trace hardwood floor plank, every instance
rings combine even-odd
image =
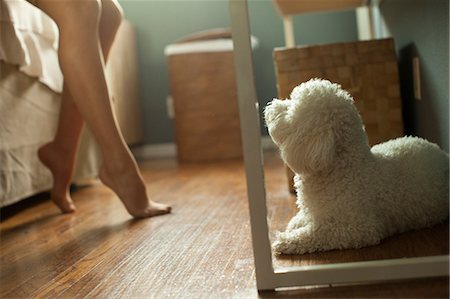
[[[198,198],[196,204],[183,202],[184,206],[180,206],[180,212],[176,216],[174,225],[181,234],[166,241],[165,247],[174,251],[162,253],[152,248],[158,248],[158,244],[154,244],[154,240],[149,239],[134,252],[129,254],[134,255],[133,262],[114,271],[114,275],[106,279],[101,285],[91,292],[88,296],[106,295],[111,296],[124,289],[124,285],[116,284],[116,289],[111,290],[110,286],[117,277],[129,277],[135,286],[131,292],[122,293],[119,295],[129,297],[142,296],[155,290],[166,290],[161,293],[155,293],[156,296],[166,296],[172,294],[181,294],[187,289],[192,289],[192,284],[199,284],[203,285],[199,292],[213,294],[221,286],[216,284],[225,278],[224,269],[230,262],[230,258],[227,254],[222,258],[214,258],[216,252],[223,252],[225,247],[231,250],[235,239],[249,234],[235,233],[223,228],[230,226],[239,219],[246,216],[247,211],[242,209],[240,205],[235,204],[236,200],[242,201],[241,196],[234,197],[236,191],[219,187],[226,181],[234,176],[214,176],[206,181],[211,189],[218,191],[211,200],[211,192],[202,193],[195,191]],[[187,190],[191,189],[191,184],[197,185],[195,177],[204,182],[210,173],[203,173],[203,175],[193,176],[190,183],[185,186]],[[178,269],[175,273],[165,276],[161,275],[160,267]],[[171,234],[170,230],[163,234]],[[242,180],[242,174],[238,180]]]
[[[33,239],[29,243],[26,238],[19,242],[9,244],[23,244],[15,247],[15,257],[7,261],[13,265],[16,260],[27,267],[20,273],[24,288],[17,286],[22,292],[16,295],[29,296],[28,289],[33,291],[36,289],[26,280],[31,280],[41,286],[48,278],[70,266],[82,257],[98,246],[99,242],[110,234],[114,234],[114,219],[108,220],[108,215],[101,208],[101,203],[106,197],[111,197],[112,193],[104,187],[97,187],[93,189],[81,190],[76,196],[82,199],[77,201],[78,209],[77,213],[55,217],[51,225],[46,225],[29,228],[28,236]],[[1,275],[9,278],[14,277],[14,269],[7,264],[1,270]],[[112,207],[118,210],[117,216],[121,214],[128,217],[121,209],[121,203],[113,201]],[[41,210],[53,210],[53,205],[49,202],[37,208]],[[2,253],[3,259],[9,256]],[[106,220],[106,226],[100,220]],[[14,282],[18,280],[10,279]]]
[[[135,297],[158,298],[176,297],[229,298],[329,297],[343,298],[354,297],[426,297],[428,293],[435,297],[448,297],[448,279],[420,280],[361,286],[317,287],[258,294],[255,280],[245,179],[242,161],[238,160],[206,164],[189,164],[179,165],[172,159],[140,163],[152,199],[173,205],[173,214],[140,221],[132,220],[117,197],[108,189],[99,185],[77,191],[73,195],[78,211],[71,215],[61,215],[50,201],[43,202],[24,210],[2,222],[0,226],[1,245],[0,298],[92,298],[122,298]],[[336,251],[311,255],[274,257],[274,266],[300,265],[429,254],[448,253],[448,222],[438,227],[396,236],[380,245],[353,251]],[[269,222],[272,236],[275,230],[281,230],[296,212],[295,197],[288,192],[284,168],[276,153],[266,153],[265,172]]]

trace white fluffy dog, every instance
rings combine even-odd
[[[403,137],[370,147],[367,138],[362,121],[351,96],[338,85],[325,80],[313,79],[296,87],[291,94],[291,99],[283,100],[275,99],[267,105],[264,113],[270,136],[279,148],[283,160],[296,173],[295,180],[297,195],[298,214],[292,218],[285,232],[279,232],[273,245],[276,254],[300,254],[337,249],[356,248],[377,244],[383,239],[393,234],[431,226],[445,220],[449,213],[448,197],[449,193],[449,157],[437,145],[416,137]]]

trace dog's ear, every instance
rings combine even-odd
[[[283,158],[287,163],[295,172],[305,174],[317,173],[326,169],[332,164],[335,154],[335,137],[333,132],[330,128],[326,130],[321,130],[310,135],[301,141],[301,143],[293,147],[294,151],[287,150],[283,153],[282,151]]]
[[[268,128],[269,134],[275,143],[279,145],[284,142],[284,141],[289,134],[289,129],[290,127],[287,118],[288,104],[288,100],[282,100],[274,99],[268,103],[264,110],[264,116],[266,124]]]
[[[308,172],[314,172],[321,171],[327,168],[332,162],[334,158],[335,152],[335,138],[332,129],[327,129],[315,134],[311,136],[309,142],[305,143],[304,155],[305,163],[305,167]]]

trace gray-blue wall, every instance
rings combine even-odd
[[[406,133],[423,137],[437,143],[448,152],[449,148],[449,0],[384,0],[381,5],[381,12],[390,31],[396,42],[398,53],[402,86],[402,94]],[[422,101],[415,100],[413,94],[411,58],[417,55],[420,59],[421,78],[422,88]]]
[[[170,142],[174,141],[174,135],[172,121],[168,118],[165,100],[169,93],[169,85],[166,59],[163,52],[165,46],[182,37],[198,31],[221,27],[229,27],[228,1],[223,0],[195,1],[152,1],[121,0],[126,17],[135,27],[137,32],[140,68],[141,92],[141,104],[145,129],[145,143],[149,144]],[[284,37],[282,23],[270,0],[254,0],[249,2],[250,22],[252,34],[259,38],[260,46],[254,53],[254,60],[258,98],[262,107],[277,94],[272,57],[272,51],[274,47],[284,46]],[[313,14],[295,17],[294,22],[297,42],[303,44],[309,44],[357,40],[355,15],[353,11],[326,14]]]

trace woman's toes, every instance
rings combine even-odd
[[[58,197],[52,196],[52,200],[59,209],[64,213],[71,213],[75,211],[76,209],[76,208],[72,200],[69,195],[68,197]]]

